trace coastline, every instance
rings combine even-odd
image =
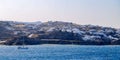
[[[77,45],[73,44],[75,45],[67,44],[39,44],[37,45],[23,45],[26,46],[120,46],[120,45]],[[24,46],[22,45],[0,45],[1,46]]]

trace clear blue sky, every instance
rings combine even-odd
[[[27,22],[36,21],[44,21],[42,22],[51,20],[54,21],[64,21],[73,22],[79,24],[89,24],[105,26],[109,26],[113,27],[120,28],[120,0],[0,0],[0,20],[6,20],[23,21],[29,21]]]

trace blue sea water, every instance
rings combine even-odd
[[[29,48],[30,49],[17,49],[18,46],[4,46],[0,45],[0,60],[120,60],[120,46],[117,45],[115,46],[110,45],[106,46],[94,46],[90,45],[92,46],[86,45],[88,46],[82,45],[83,46],[79,45],[39,45],[25,46]]]

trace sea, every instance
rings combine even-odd
[[[27,49],[19,49],[17,48],[21,46],[12,46],[0,45],[0,60],[120,60],[120,46],[118,45],[105,45],[101,46],[89,45],[55,45],[46,44],[42,45],[28,45],[24,46],[29,48]]]

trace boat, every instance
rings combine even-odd
[[[28,47],[19,46],[18,49],[28,49]]]
[[[30,49],[27,47],[25,47],[24,38],[23,36],[22,45],[23,46],[20,46],[16,49]]]

